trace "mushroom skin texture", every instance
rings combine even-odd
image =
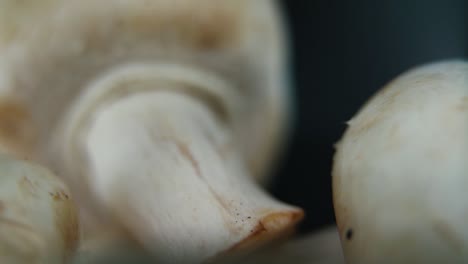
[[[302,209],[275,200],[259,185],[268,183],[268,175],[287,137],[290,119],[290,93],[287,69],[287,43],[281,17],[274,0],[127,0],[117,1],[73,0],[23,1],[5,0],[0,3],[0,96],[6,102],[14,101],[29,119],[13,120],[19,131],[30,131],[23,137],[11,137],[8,142],[21,153],[26,153],[34,160],[49,167],[64,177],[79,205],[85,250],[113,247],[114,241],[132,241],[153,254],[160,263],[198,263],[248,251],[264,243],[289,233],[303,216]]]
[[[23,161],[1,154],[0,159],[0,263],[19,264],[59,264],[68,263],[73,257],[79,242],[79,233],[77,212],[69,191],[62,181],[45,168]]]
[[[447,61],[422,66],[406,72],[378,92],[348,123],[349,127],[338,144],[333,166],[333,195],[337,222],[347,263],[466,263],[468,259],[468,230],[466,224],[468,204],[465,198],[468,184],[468,142],[466,138],[468,130],[468,63],[461,61]]]

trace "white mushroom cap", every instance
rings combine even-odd
[[[0,159],[0,263],[27,264],[50,264],[65,263],[72,256],[78,243],[79,234],[77,218],[77,214],[69,192],[65,185],[47,170],[39,166],[22,161],[15,160],[2,155]]]
[[[468,259],[468,228],[466,221],[468,210],[468,201],[466,197],[468,189],[468,64],[459,60],[428,65],[409,71],[392,82],[367,103],[359,113],[349,121],[349,127],[337,147],[333,170],[333,186],[335,210],[347,263],[466,263]]]

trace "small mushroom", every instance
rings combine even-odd
[[[449,61],[426,65],[409,71],[390,83],[378,93],[348,122],[349,126],[338,145],[333,168],[333,188],[336,217],[347,263],[468,263],[468,229],[466,223],[468,208],[465,198],[468,190],[468,145],[466,140],[468,129],[468,63],[461,61]]]
[[[64,264],[71,260],[77,248],[79,236],[77,213],[69,191],[61,181],[49,171],[42,167],[1,154],[0,159],[0,263],[23,264]]]

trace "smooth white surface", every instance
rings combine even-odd
[[[229,130],[220,123],[207,107],[193,99],[180,93],[156,91],[129,96],[108,106],[96,114],[94,123],[90,128],[86,149],[91,162],[89,173],[92,177],[93,189],[100,201],[128,227],[132,230],[144,245],[165,263],[197,262],[216,255],[246,238],[255,231],[261,220],[269,215],[281,213],[286,214],[298,213],[297,209],[277,202],[256,187],[232,144]]]
[[[346,257],[349,263],[464,263],[468,261],[468,229],[465,222],[468,212],[467,188],[468,184],[468,63],[459,61],[451,61],[423,66],[407,72],[392,82],[365,105],[359,113],[349,121],[349,128],[337,146],[333,172],[334,199],[338,225],[341,233]],[[346,232],[353,229],[352,239],[345,239]]]

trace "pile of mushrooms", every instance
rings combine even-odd
[[[333,226],[309,237],[295,238],[283,244],[273,243],[288,238],[303,215],[303,210],[277,200],[267,193],[268,177],[288,137],[291,113],[287,68],[288,45],[280,13],[274,0],[123,0],[119,1],[69,0],[2,0],[0,6],[0,263],[93,263],[107,257],[123,260],[123,254],[147,256],[148,263],[205,263],[209,262],[276,263],[344,263],[339,237],[348,263],[422,263],[461,262],[467,260],[466,234],[463,224],[466,208],[463,200],[466,148],[463,138],[467,128],[468,91],[465,77],[468,69],[465,63],[455,62],[433,65],[409,72],[393,82],[373,99],[350,121],[348,130],[338,145],[333,171],[334,199],[339,233]]]

